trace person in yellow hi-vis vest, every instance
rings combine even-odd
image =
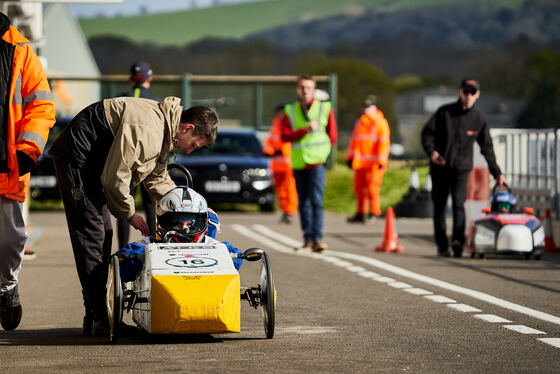
[[[268,137],[266,138],[263,153],[272,157],[270,164],[279,205],[282,212],[281,222],[289,225],[297,211],[297,193],[291,165],[291,143],[282,141],[281,136],[282,128],[282,124],[281,120],[284,114],[284,105],[279,105],[275,110],[275,117],[272,122]]]
[[[323,206],[323,201],[326,173],[325,164],[338,135],[332,106],[329,101],[321,101],[314,98],[314,94],[316,83],[312,76],[303,75],[298,77],[296,90],[298,101],[285,106],[284,115],[282,119],[282,140],[292,142],[292,148],[291,159],[298,197],[300,223],[303,233],[304,244],[300,249],[309,249],[315,252],[321,252],[327,249],[327,245],[323,242],[322,233],[324,215]]]
[[[349,144],[346,158],[349,167],[354,170],[354,189],[357,201],[356,215],[348,218],[349,223],[365,223],[367,206],[369,201],[369,212],[366,219],[370,219],[381,215],[380,200],[380,190],[387,165],[390,147],[390,131],[388,123],[381,110],[376,107],[373,97],[364,102],[363,113],[356,123]]]

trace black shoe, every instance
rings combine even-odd
[[[280,222],[286,224],[291,224],[292,222],[293,216],[286,213],[283,213],[281,217]]]
[[[21,320],[22,316],[22,308],[19,299],[18,287],[17,285],[9,291],[7,291],[0,295],[0,323],[4,330],[8,331],[13,330],[17,328]]]
[[[442,257],[450,257],[450,252],[448,251],[438,251],[438,252],[437,256]]]
[[[83,327],[82,331],[84,336],[92,336],[93,326],[93,321],[94,323],[93,317],[92,315],[86,312],[86,314],[83,319]]]
[[[103,321],[95,320],[94,319],[92,326],[92,336],[97,337],[109,337],[110,329],[108,323]]]
[[[347,218],[347,222],[350,223],[365,223],[366,221],[365,216],[362,214],[356,213],[356,214],[352,216]]]
[[[457,258],[461,258],[462,256],[463,249],[463,245],[458,241],[453,241],[452,245],[453,257]]]

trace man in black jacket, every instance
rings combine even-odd
[[[448,240],[446,233],[445,210],[448,197],[451,191],[453,216],[452,247],[454,257],[461,257],[465,240],[465,204],[468,175],[473,166],[473,144],[476,140],[488,164],[489,170],[492,175],[500,185],[505,184],[506,180],[497,164],[486,118],[473,106],[480,95],[480,87],[478,81],[471,79],[464,79],[461,84],[459,98],[456,102],[444,105],[435,112],[423,128],[421,136],[423,147],[430,160],[430,173],[433,185],[432,189],[434,232],[439,256],[449,257]]]

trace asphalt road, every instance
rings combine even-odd
[[[63,213],[31,213],[33,246],[38,258],[24,261],[20,277],[20,292],[24,313],[19,329],[10,332],[0,331],[0,371],[6,373],[33,372],[102,372],[119,373],[168,371],[194,373],[214,372],[343,373],[391,373],[402,372],[425,373],[545,373],[560,372],[560,253],[546,253],[540,261],[509,257],[477,259],[438,258],[432,239],[431,221],[422,219],[399,219],[396,224],[400,243],[406,248],[403,254],[376,253],[373,248],[382,242],[384,221],[363,225],[348,225],[341,216],[327,215],[324,231],[329,250],[322,254],[300,253],[291,248],[301,240],[299,224],[279,225],[279,214],[221,212],[222,231],[218,239],[229,241],[241,249],[258,246],[270,252],[278,296],[275,337],[270,340],[265,339],[261,311],[242,303],[242,333],[228,335],[158,336],[143,334],[122,337],[118,345],[110,345],[106,339],[81,336],[82,313],[81,294]],[[260,267],[246,262],[241,271],[242,285],[255,285]]]

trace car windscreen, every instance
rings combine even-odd
[[[200,156],[213,155],[262,156],[262,147],[257,137],[252,133],[242,134],[244,133],[218,133],[215,143],[211,146],[199,149],[192,153],[192,155]]]

